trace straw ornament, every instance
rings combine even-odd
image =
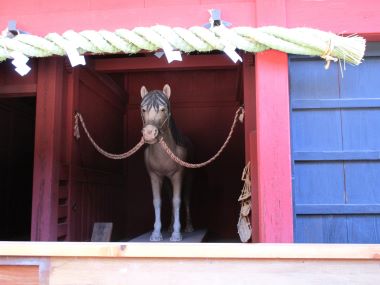
[[[0,62],[10,58],[9,52],[18,51],[29,57],[45,57],[57,55],[62,56],[66,55],[66,48],[67,44],[78,46],[80,54],[133,54],[145,51],[153,52],[162,49],[163,42],[167,42],[175,49],[185,53],[194,52],[208,52],[218,50],[222,51],[228,45],[236,47],[238,50],[256,53],[271,49],[277,50],[291,54],[319,56],[326,60],[328,65],[330,61],[343,60],[354,65],[360,64],[364,55],[365,47],[365,40],[358,35],[345,37],[328,32],[307,28],[288,28],[273,26],[255,28],[251,27],[242,27],[228,28],[222,25],[213,27],[209,29],[199,26],[195,26],[188,29],[177,27],[173,28],[167,26],[158,25],[150,27],[137,27],[131,30],[125,29],[118,29],[113,32],[104,30],[97,31],[89,30],[78,32],[70,30],[65,32],[61,35],[56,33],[50,33],[43,37],[27,34],[19,34],[11,38],[4,35],[0,36]]]

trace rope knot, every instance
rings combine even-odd
[[[337,62],[338,60],[337,58],[332,56],[332,52],[333,52],[335,46],[334,46],[332,38],[330,38],[328,42],[328,45],[326,49],[322,55],[320,57],[325,60],[326,60],[325,68],[326,70],[329,69],[331,61]]]

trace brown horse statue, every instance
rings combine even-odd
[[[158,142],[162,138],[173,152],[176,155],[183,160],[187,160],[189,152],[185,137],[180,134],[175,125],[174,120],[171,115],[170,102],[169,100],[171,93],[170,85],[166,84],[162,90],[154,90],[149,92],[143,85],[141,91],[142,102],[141,103],[141,113],[143,124],[142,132],[144,140],[148,145],[144,153],[146,167],[150,177],[153,195],[153,201],[155,216],[154,229],[150,238],[151,241],[162,241],[161,227],[161,190],[165,176],[171,181],[172,187],[172,233],[170,241],[182,241],[180,217],[181,199],[182,186],[185,187],[183,181],[185,177],[185,169],[171,159]],[[184,197],[184,202],[187,216],[185,231],[192,231],[190,212],[190,195],[186,194]]]

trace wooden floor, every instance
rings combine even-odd
[[[182,233],[182,239],[181,243],[199,243],[203,241],[206,235],[206,230],[198,230],[188,233]],[[151,231],[141,235],[133,239],[129,240],[129,242],[150,242]],[[170,242],[170,233],[168,232],[162,232],[163,240],[159,243]]]
[[[306,244],[220,244],[170,243],[106,243],[0,242],[0,284],[60,284],[64,285],[99,284],[198,284],[290,284],[294,285],[341,284],[380,284],[380,245]]]

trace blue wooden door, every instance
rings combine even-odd
[[[291,128],[293,172],[293,190],[295,221],[295,242],[338,243],[380,243],[380,44],[368,45],[365,61],[358,67],[347,66],[342,79],[338,64],[334,64],[326,71],[321,60],[302,57],[291,57],[290,64]]]

